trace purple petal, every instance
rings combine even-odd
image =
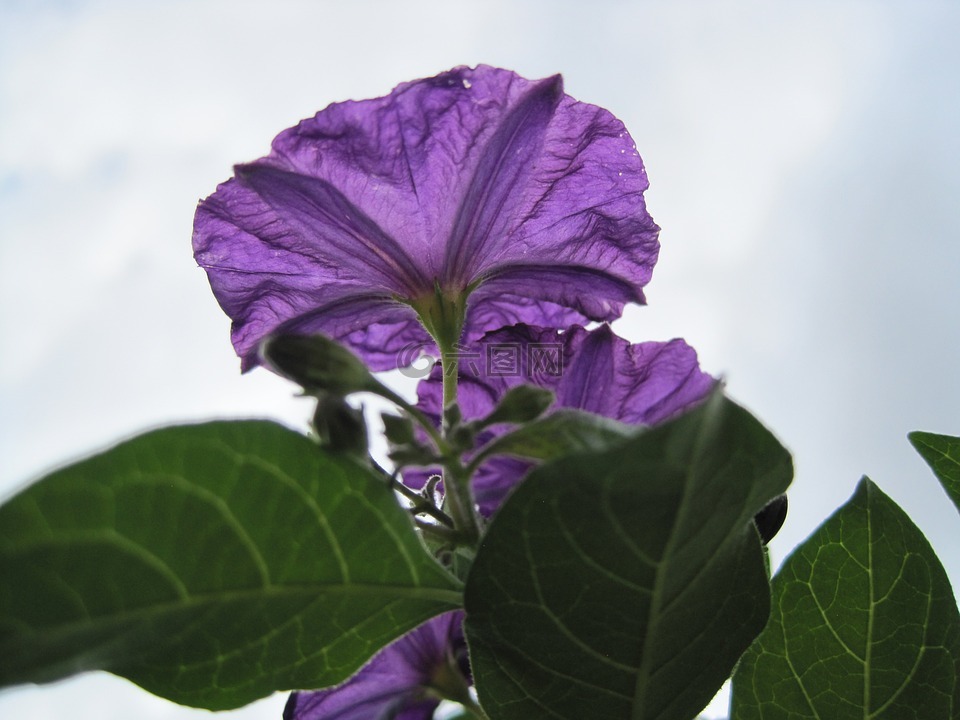
[[[560,75],[535,84],[504,116],[480,156],[457,211],[447,245],[444,267],[444,284],[464,288],[477,277],[486,257],[500,255],[497,245],[512,233],[518,218],[523,217],[523,193],[530,184],[539,158],[542,154],[547,127],[563,94]]]
[[[427,693],[436,669],[453,662],[459,662],[465,654],[465,642],[462,630],[462,611],[454,611],[434,618],[395,641],[382,650],[352,677],[337,687],[311,692],[293,692],[284,711],[284,720],[375,720],[393,718],[397,720],[429,720],[440,701]]]
[[[615,335],[607,324],[589,332],[578,325],[563,331],[520,325],[489,333],[460,353],[459,403],[465,419],[485,417],[509,388],[528,383],[552,390],[557,395],[553,409],[564,407],[581,409],[631,424],[652,425],[673,417],[706,398],[716,381],[699,369],[695,351],[682,340],[633,344]],[[482,513],[490,516],[532,465],[514,458],[498,457],[485,462],[473,479],[474,494]],[[418,386],[419,407],[436,420],[442,403],[442,370],[436,366],[429,377]],[[516,370],[490,362],[497,349],[516,355]],[[405,471],[404,482],[418,488],[428,475],[427,471]],[[484,442],[506,430],[496,427],[478,441]]]
[[[430,285],[412,260],[397,243],[327,181],[275,168],[263,163],[236,167],[235,172],[241,184],[253,190],[276,212],[281,215],[296,237],[306,241],[301,250],[312,263],[334,269],[338,281],[372,285],[404,297],[415,297]]]
[[[678,414],[703,400],[714,386],[714,379],[699,369],[695,351],[682,340],[633,344],[613,334],[609,326],[603,326],[591,332],[575,327],[569,342],[564,342],[563,375],[555,387],[558,406],[575,407],[631,424],[654,425]]]
[[[281,328],[324,333],[346,342],[378,369],[394,366],[393,351],[408,343],[428,341],[408,303],[433,293],[436,285],[450,296],[468,292],[467,338],[516,321],[547,325],[617,318],[626,302],[640,302],[658,253],[657,230],[642,200],[647,183],[643,164],[622,124],[606,110],[564,96],[560,77],[532,83],[509,71],[479,65],[398,86],[390,95],[372,100],[334,104],[276,137],[270,156],[236,168],[237,175],[198,206],[194,230],[195,257],[207,271],[217,300],[233,321],[232,339],[246,369],[256,364],[256,348],[262,337]]]
[[[396,368],[396,352],[407,343],[429,343],[429,337],[409,309],[392,298],[396,288],[372,285],[359,267],[355,268],[356,277],[347,276],[341,263],[323,254],[326,246],[314,244],[290,228],[266,202],[250,189],[231,179],[200,205],[195,218],[194,246],[196,259],[207,271],[212,288],[222,308],[233,319],[232,340],[246,370],[257,364],[257,345],[270,331],[323,332],[356,348],[376,370]]]

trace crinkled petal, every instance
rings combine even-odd
[[[492,135],[485,143],[458,206],[447,242],[442,281],[445,286],[465,287],[478,277],[491,258],[501,255],[504,242],[524,220],[528,209],[525,205],[525,190],[532,185],[539,164],[545,151],[545,136],[563,93],[561,76],[555,76],[530,86],[512,107],[500,118]]]
[[[415,296],[430,286],[415,263],[398,244],[358,207],[353,204],[336,188],[325,180],[276,168],[263,163],[235,167],[235,172],[240,182],[255,192],[268,205],[284,218],[285,224],[292,229],[294,237],[303,239],[302,253],[312,262],[333,270],[338,281],[363,283],[388,290],[402,297]]]
[[[486,285],[472,296],[478,298],[471,304],[468,314],[468,327],[471,331],[465,335],[464,341],[477,340],[491,330],[480,331],[481,328],[501,328],[519,324],[529,324],[547,327],[566,327],[576,324],[582,324],[585,319],[584,315],[570,308],[543,300],[537,300],[517,295],[501,285],[497,288],[502,292],[488,292]]]
[[[371,271],[364,274],[361,262],[348,273],[342,262],[325,254],[301,233],[294,232],[261,197],[234,179],[220,186],[218,192],[200,204],[195,217],[194,244],[196,259],[207,271],[211,286],[223,310],[233,319],[232,340],[245,371],[257,364],[258,343],[271,332],[321,332],[352,345],[377,369],[396,368],[396,351],[407,343],[428,342],[428,336],[408,306],[398,303],[393,296],[396,289],[370,282]]]
[[[384,648],[353,676],[339,686],[322,690],[293,692],[288,701],[283,716],[284,720],[429,720],[439,703],[437,698],[426,693],[434,671],[452,660],[456,662],[466,650],[462,627],[462,611],[453,611],[433,618]]]
[[[602,326],[591,333],[578,327],[564,347],[562,377],[555,387],[558,406],[575,407],[631,424],[654,425],[678,414],[703,400],[715,384],[715,380],[699,368],[695,351],[682,340],[633,344],[613,334],[609,326]]]
[[[233,341],[247,368],[256,363],[256,344],[280,326],[308,328],[350,342],[363,357],[385,367],[391,363],[359,329],[370,324],[406,330],[390,347],[415,341],[404,321],[416,319],[406,302],[430,295],[437,284],[448,296],[469,291],[466,337],[474,337],[507,323],[526,322],[544,325],[616,318],[626,302],[640,302],[658,253],[657,230],[642,199],[648,184],[643,164],[621,122],[607,111],[564,96],[559,76],[532,83],[509,71],[479,65],[400,85],[388,96],[365,101],[337,103],[277,136],[270,156],[237,168],[237,177],[223,184],[197,208],[194,235],[195,258],[207,271],[216,297],[233,320]],[[351,307],[361,317],[348,329]]]
[[[716,382],[699,368],[695,351],[682,340],[633,344],[615,335],[607,324],[591,331],[576,325],[565,331],[520,325],[489,333],[460,353],[459,403],[464,419],[475,419],[487,415],[510,388],[525,383],[550,389],[557,395],[553,409],[563,407],[580,409],[631,424],[652,425],[665,421],[704,400]],[[498,457],[485,462],[473,479],[474,494],[483,514],[491,515],[532,465],[514,458]],[[437,422],[442,401],[442,370],[438,367],[418,386],[418,406]],[[412,470],[404,472],[404,482],[419,488],[429,472]],[[477,439],[482,443],[505,431],[495,427]]]

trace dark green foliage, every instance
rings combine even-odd
[[[799,547],[784,564],[773,583],[773,607],[769,625],[744,657],[734,677],[733,720],[818,718],[834,720],[944,720],[960,717],[960,617],[946,573],[923,535],[900,508],[866,477],[852,498]]]
[[[751,518],[772,498],[785,490],[793,473],[788,453],[750,414],[718,394],[708,403],[678,420],[627,439],[612,448],[566,457],[535,470],[500,510],[483,541],[466,585],[467,633],[479,697],[491,720],[546,718],[641,720],[691,718],[710,700],[764,624],[769,610],[769,590],[761,545]]]
[[[51,681],[83,670],[104,669],[133,680],[152,692],[184,704],[217,709],[237,707],[279,689],[325,686],[346,678],[384,644],[428,618],[460,604],[460,584],[429,557],[383,479],[351,459],[328,454],[305,437],[268,422],[223,422],[154,431],[50,475],[0,507],[0,680],[4,684]]]

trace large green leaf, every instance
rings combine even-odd
[[[733,716],[734,720],[822,718],[832,720],[941,720],[960,717],[960,617],[946,573],[923,535],[904,512],[866,477],[859,485],[853,497],[804,542],[784,564],[773,583],[774,604],[768,626],[742,660],[733,681]]]
[[[960,512],[960,438],[918,431],[909,434],[909,439],[919,453],[930,466],[957,508]]]
[[[466,630],[479,697],[491,720],[546,718],[641,720],[691,718],[708,703],[763,625],[769,612],[769,589],[761,545],[751,519],[771,498],[785,491],[792,473],[789,455],[776,440],[744,410],[717,394],[705,405],[678,420],[628,439],[612,449],[569,456],[534,470],[497,513],[478,552],[466,588]]]
[[[177,427],[151,432],[44,478],[0,508],[0,679],[3,684],[49,681],[84,670],[103,669],[128,678],[154,693],[184,704],[217,709],[237,707],[278,689],[325,686],[343,680],[385,643],[431,616],[460,605],[460,585],[425,553],[409,520],[380,479],[353,461],[326,454],[305,437],[272,423],[251,421]]]

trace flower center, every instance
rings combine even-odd
[[[442,353],[446,353],[454,349],[460,338],[465,320],[467,291],[462,291],[454,293],[442,290],[439,283],[435,283],[434,292],[409,301],[410,306],[414,309],[425,328],[435,340]]]

